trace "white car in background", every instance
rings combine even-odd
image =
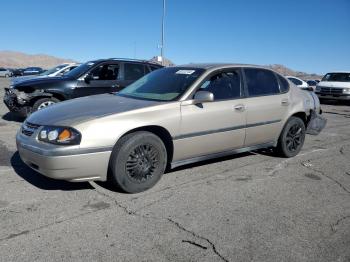
[[[305,81],[299,78],[292,76],[287,76],[285,77],[297,86],[297,87],[302,88],[307,88],[310,86]]]
[[[0,71],[0,77],[8,77],[12,76],[12,72],[5,68],[2,68],[1,66]]]
[[[52,68],[47,70],[42,73],[38,75],[23,76],[17,77],[12,79],[12,84],[14,84],[27,80],[36,78],[53,77],[57,77],[61,76],[75,68],[81,64],[75,63],[65,63]]]
[[[322,78],[321,82],[317,84],[316,88],[316,92],[317,96],[321,99],[344,100],[350,101],[350,71],[344,72],[334,72],[328,73]]]

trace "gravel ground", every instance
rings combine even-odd
[[[328,120],[328,126],[320,136],[307,136],[303,151],[297,157],[290,159],[277,158],[266,152],[253,152],[182,167],[166,174],[154,188],[146,192],[134,195],[122,194],[109,189],[107,185],[100,183],[69,183],[46,178],[24,166],[16,152],[14,136],[22,122],[9,113],[4,104],[0,102],[0,181],[0,261],[237,261],[350,261],[350,106],[345,104],[323,104],[324,115]],[[3,87],[8,84],[8,80],[0,78],[0,97],[3,98]]]

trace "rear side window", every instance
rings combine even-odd
[[[124,68],[125,76],[125,80],[137,80],[143,76],[144,76],[145,72],[144,71],[144,66],[143,64],[139,64],[125,63]]]
[[[299,80],[295,78],[289,77],[291,78],[287,78],[296,85],[302,85],[303,83]]]
[[[244,69],[248,90],[249,96],[260,96],[278,94],[280,93],[279,86],[277,80],[274,73],[271,71],[262,69],[250,68],[248,68]]]
[[[278,79],[279,81],[280,87],[280,91],[281,93],[285,93],[288,92],[289,88],[289,84],[287,80],[283,77],[277,74]]]
[[[151,71],[155,71],[155,70],[159,69],[159,67],[153,66],[151,65],[150,67]]]

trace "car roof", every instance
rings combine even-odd
[[[350,71],[331,71],[333,72],[329,72],[325,74],[339,73],[343,73],[347,74],[350,73]]]
[[[217,69],[231,67],[249,67],[265,69],[274,71],[273,70],[267,67],[256,65],[248,64],[230,63],[188,63],[190,64],[179,65],[175,67],[185,67],[203,69],[207,69],[205,70],[213,69]]]
[[[136,63],[147,64],[161,67],[163,66],[159,64],[151,61],[139,59],[120,58],[119,58],[109,58],[105,59],[100,59],[88,61],[89,62],[98,63],[107,62],[111,62],[115,61],[120,62],[132,62]]]

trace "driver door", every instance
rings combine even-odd
[[[120,67],[119,63],[106,63],[99,65],[91,70],[88,74],[88,80],[79,80],[76,87],[74,91],[74,97],[79,97],[100,94],[114,92],[118,91],[120,82],[121,81],[120,76]]]
[[[245,104],[246,100],[243,96],[243,84],[240,69],[233,69],[228,71],[222,72],[212,75],[202,83],[197,91],[207,91],[214,94],[214,101],[201,103],[196,105],[189,105],[186,101],[182,103],[181,108],[182,119],[180,128],[181,132],[180,136],[174,141],[176,150],[174,157],[174,161],[178,161],[227,151],[234,149],[243,147],[245,138],[246,128],[246,119]]]

